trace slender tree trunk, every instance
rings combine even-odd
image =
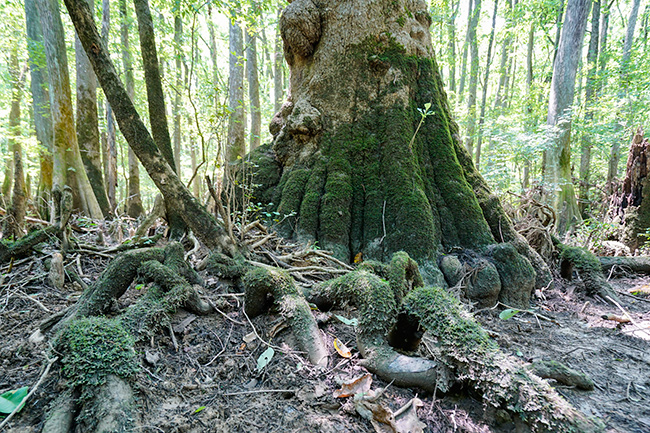
[[[106,99],[105,110],[106,127],[105,136],[106,146],[104,165],[106,192],[111,212],[115,213],[117,209],[116,191],[117,185],[117,155],[115,123],[114,117],[108,99]],[[101,39],[104,46],[108,46],[110,30],[110,0],[102,0],[102,16]]]
[[[465,39],[463,45],[461,60],[461,66],[459,87],[458,94],[458,101],[462,100],[463,93],[465,88],[466,77],[467,63],[468,48],[470,43],[470,31],[472,16],[472,9],[474,4],[473,0],[469,0],[468,7],[468,12],[467,19],[468,27],[466,32]]]
[[[478,130],[478,136],[475,161],[477,170],[480,166],[481,149],[482,143],[483,126],[485,122],[485,114],[487,98],[488,83],[490,68],[492,60],[492,50],[495,33],[498,4],[498,0],[495,0],[490,37],[489,38],[487,56],[486,65],[484,73],[482,95]]]
[[[251,117],[250,144],[250,152],[259,147],[261,139],[261,120],[259,82],[258,69],[256,36],[246,31],[246,69],[248,81],[249,94],[249,98]]]
[[[557,229],[559,233],[565,233],[576,221],[581,219],[578,208],[571,175],[570,148],[571,122],[571,108],[574,97],[576,73],[580,56],[575,54],[581,52],[589,12],[592,0],[569,0],[567,4],[565,22],[563,26],[553,70],[547,120],[548,125],[554,127],[551,138],[553,144],[546,152],[544,175],[545,181],[549,189],[548,195],[551,203],[560,217],[558,223]]]
[[[59,11],[58,0],[38,0],[37,4],[41,21],[50,86],[50,101],[53,126],[53,187],[57,187],[62,190],[64,185],[71,186],[80,208],[92,218],[101,219],[103,215],[87,176],[81,159],[75,131],[68,71],[67,56],[65,49],[64,33]]]
[[[513,39],[511,27],[513,22],[512,13],[513,4],[512,0],[508,0],[507,4],[509,5],[506,29],[506,34],[503,40],[499,71],[499,81],[495,101],[495,108],[504,107],[506,98],[505,97],[508,75],[508,61],[510,56]]]
[[[175,65],[176,79],[173,104],[172,108],[174,121],[173,140],[174,158],[176,172],[182,180],[180,160],[181,148],[181,102],[183,85],[182,50],[182,21],[180,15],[174,16],[174,49]]]
[[[280,31],[276,29],[275,47],[274,54],[274,67],[275,71],[274,76],[274,111],[275,113],[279,112],[283,102],[284,85],[283,54],[282,41]],[[279,20],[281,14],[282,8],[279,6],[277,15]]]
[[[244,80],[243,53],[243,39],[242,30],[239,24],[232,20],[229,24],[229,95],[228,104],[231,112],[228,127],[227,156],[227,162],[233,162],[244,157],[246,151],[245,134],[246,121],[244,107]]]
[[[591,30],[589,47],[587,57],[588,71],[585,88],[585,124],[589,125],[593,121],[594,113],[593,106],[596,94],[597,80],[600,13],[600,0],[594,0],[592,6]],[[587,133],[582,135],[581,144],[580,176],[579,205],[580,212],[583,218],[587,217],[586,213],[589,202],[590,165],[593,142],[591,135]]]
[[[459,0],[449,2],[449,17],[447,21],[447,33],[448,37],[447,50],[447,62],[449,70],[449,90],[452,95],[456,92],[456,26],[455,22],[460,6],[460,0]]]
[[[468,91],[468,101],[467,105],[468,109],[467,132],[466,148],[472,157],[474,154],[474,143],[476,132],[476,103],[479,72],[479,58],[477,34],[477,29],[481,8],[481,0],[475,0],[475,6],[473,10],[469,24],[468,33],[470,52],[470,73]]]
[[[554,46],[554,50],[553,61],[551,69],[553,70],[555,62],[558,52],[561,35],[563,22],[564,12],[565,12],[564,8],[565,4],[564,0],[560,0],[558,7],[558,13],[556,23],[556,32]],[[549,76],[549,80],[551,79]]]
[[[167,121],[165,105],[165,98],[163,92],[152,19],[149,5],[147,0],[134,0],[139,32],[141,52],[145,76],[150,121],[154,142],[171,167],[175,167],[173,152]],[[167,218],[170,229],[170,238],[179,239],[186,232],[186,227],[181,216],[177,213],[178,209],[170,203],[166,202]]]
[[[216,39],[215,36],[214,25],[212,22],[212,12],[211,3],[208,3],[208,18],[210,22],[208,24],[209,35],[210,49],[210,54],[212,65],[212,77],[214,89],[214,105],[217,114],[220,110],[219,91],[219,71],[218,67]]]
[[[126,90],[129,97],[133,100],[135,96],[135,88],[133,68],[133,62],[130,49],[130,37],[129,33],[131,25],[131,18],[129,17],[126,0],[119,0],[119,6],[121,18],[121,24],[120,28],[122,55],[123,73],[123,77]],[[127,164],[128,170],[128,181],[126,197],[126,213],[133,218],[138,218],[144,211],[142,203],[140,188],[140,175],[137,157],[129,147]]]
[[[21,130],[21,111],[20,106],[22,98],[22,80],[19,67],[17,40],[11,49],[9,65],[9,73],[11,81],[11,106],[9,116],[9,126],[8,147],[13,156],[13,190],[11,204],[6,221],[4,232],[4,237],[13,237],[13,239],[17,239],[23,236],[24,230],[24,223],[26,203],[22,145],[20,140]]]
[[[171,165],[156,144],[141,119],[119,78],[106,47],[101,41],[88,7],[85,3],[74,0],[66,0],[65,3],[77,32],[105,94],[114,109],[122,133],[163,195],[166,203],[174,208],[201,241],[209,248],[223,250],[232,256],[237,253],[237,249],[225,232],[192,195],[175,174]]]
[[[620,63],[619,88],[618,96],[619,100],[623,99],[627,96],[629,85],[629,80],[628,71],[636,24],[640,4],[640,0],[633,0],[631,9],[629,15],[623,47],[623,52]],[[611,147],[607,177],[607,191],[611,194],[613,190],[613,182],[617,177],[620,158],[620,149],[621,141],[625,139],[623,131],[622,120],[622,113],[619,112],[614,127],[614,141]]]
[[[41,215],[45,218],[49,218],[49,195],[52,188],[52,145],[53,133],[49,99],[47,67],[41,61],[44,52],[43,41],[40,19],[36,5],[36,0],[25,0],[26,29],[30,74],[30,88],[32,96],[32,113],[37,140],[42,147],[39,151],[40,167],[40,173],[37,196],[38,200],[37,207]]]
[[[76,131],[82,160],[91,185],[104,217],[110,215],[110,209],[103,180],[97,107],[96,80],[94,73],[78,37],[75,37],[76,81],[76,100],[77,104]],[[87,0],[92,6],[92,0]]]

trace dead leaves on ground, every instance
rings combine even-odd
[[[417,414],[417,409],[423,406],[422,401],[416,397],[412,399],[401,408],[395,412],[380,402],[379,400],[385,390],[381,388],[375,390],[371,390],[372,378],[371,374],[367,374],[343,383],[340,389],[335,390],[333,394],[335,398],[353,397],[354,406],[358,414],[369,421],[377,433],[422,433],[427,425],[421,422]]]

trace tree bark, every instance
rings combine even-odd
[[[260,86],[258,73],[257,50],[257,36],[250,33],[247,28],[246,35],[246,69],[248,80],[249,98],[251,117],[250,144],[250,151],[254,150],[260,146],[261,138],[261,124]]]
[[[47,67],[41,60],[44,54],[43,39],[40,18],[36,4],[36,0],[25,0],[25,10],[28,56],[30,72],[30,88],[32,96],[32,113],[37,140],[43,148],[39,150],[40,166],[41,167],[37,195],[39,212],[44,218],[48,218],[49,212],[48,204],[50,192],[52,188],[52,146],[53,133],[49,99]]]
[[[456,90],[456,26],[455,22],[460,6],[460,0],[449,2],[449,9],[450,13],[447,22],[447,34],[448,38],[447,49],[447,60],[449,71],[449,87],[450,93],[455,94]]]
[[[129,17],[126,0],[119,0],[119,6],[121,18],[120,33],[122,53],[123,76],[127,93],[132,100],[134,100],[135,94],[135,86],[133,68],[133,62],[130,47],[130,37],[129,33],[131,25],[131,18]],[[138,218],[143,214],[144,210],[142,203],[140,188],[140,177],[138,161],[132,149],[128,148],[127,153],[127,160],[128,174],[126,200],[126,214],[134,218]]]
[[[468,33],[470,57],[470,65],[467,108],[468,106],[467,123],[467,128],[466,149],[473,158],[474,155],[474,143],[476,132],[476,106],[477,92],[479,73],[479,58],[477,34],[476,33],[481,10],[481,0],[474,0],[475,5],[468,26]]]
[[[517,292],[523,295],[514,302],[525,302],[527,290],[536,283],[529,259],[521,256],[518,249],[537,264],[542,280],[547,281],[548,272],[516,234],[500,205],[476,170],[470,156],[460,145],[457,126],[451,117],[443,84],[433,57],[429,33],[430,19],[423,2],[412,3],[362,0],[329,2],[327,8],[320,8],[309,0],[296,0],[286,8],[280,21],[287,62],[290,67],[290,98],[270,125],[275,139],[271,148],[263,147],[252,155],[253,164],[260,167],[253,182],[260,186],[254,195],[263,201],[276,203],[277,212],[286,217],[278,229],[281,233],[306,241],[317,241],[322,248],[333,251],[338,258],[350,261],[361,251],[364,258],[386,260],[396,251],[402,250],[426,264],[430,281],[446,285],[437,265],[437,258],[454,246],[476,250],[499,261],[522,264],[521,285],[507,284],[501,296],[509,297]],[[421,113],[427,103],[430,113],[423,119]]]
[[[199,239],[209,248],[223,250],[232,255],[237,254],[237,247],[229,240],[228,236],[215,220],[192,195],[175,174],[172,167],[158,148],[141,119],[119,78],[106,47],[101,41],[88,7],[85,3],[73,0],[66,0],[65,3],[77,32],[107,98],[113,108],[122,133],[165,198],[166,202],[175,208]]]
[[[585,88],[585,124],[589,125],[593,120],[593,106],[596,95],[597,79],[600,15],[600,0],[594,0],[592,6],[591,30],[589,46],[587,56],[588,71]],[[579,207],[582,217],[586,219],[589,200],[591,151],[593,146],[593,141],[590,134],[586,133],[582,135],[581,143],[580,178]]]
[[[117,209],[116,195],[117,179],[117,154],[115,130],[115,122],[109,102],[106,100],[105,110],[106,128],[104,135],[106,141],[105,146],[104,172],[105,178],[106,191],[111,213],[115,213]],[[102,17],[101,40],[104,45],[108,46],[109,35],[110,31],[110,0],[102,0]]]
[[[475,158],[476,168],[480,169],[480,163],[482,140],[483,126],[485,122],[485,114],[487,98],[488,83],[490,68],[492,60],[492,49],[494,40],[498,5],[498,0],[495,0],[491,31],[489,39],[488,46],[486,65],[484,73],[482,95],[478,129],[478,137],[476,149],[476,154]]]
[[[104,217],[110,215],[110,208],[103,180],[97,107],[96,80],[94,73],[81,44],[77,37],[75,37],[76,81],[76,100],[77,104],[76,131],[82,160],[95,196]]]
[[[228,133],[226,155],[227,162],[234,162],[244,157],[246,151],[245,134],[246,121],[244,107],[244,80],[243,51],[243,36],[241,26],[236,22],[231,20],[229,24],[229,92],[228,103],[230,114],[228,125]]]
[[[275,113],[279,112],[283,103],[284,83],[283,52],[281,35],[280,35],[279,26],[276,32],[274,58],[274,111]],[[279,20],[283,9],[279,6],[277,15]]]
[[[37,2],[43,33],[43,37],[50,84],[50,98],[53,127],[53,187],[57,187],[62,190],[65,185],[69,185],[76,194],[78,206],[92,218],[101,219],[103,215],[86,174],[81,158],[75,131],[68,71],[67,57],[64,40],[64,33],[59,11],[59,6],[57,0],[38,0]]]
[[[468,27],[466,33],[462,52],[461,61],[460,80],[458,94],[458,100],[462,100],[463,93],[465,88],[468,47],[470,43],[470,38],[469,34],[470,30],[472,15],[473,0],[469,0],[468,7],[468,12],[467,19]]]
[[[551,147],[545,151],[544,179],[548,189],[548,199],[558,214],[559,220],[556,229],[563,234],[581,218],[578,208],[571,175],[570,148],[571,122],[571,107],[573,102],[577,69],[580,56],[575,54],[582,52],[582,45],[591,4],[590,0],[569,0],[566,9],[566,15],[553,68],[547,122],[553,129],[550,133]]]
[[[212,22],[212,12],[211,3],[208,3],[208,17],[210,22],[208,24],[209,35],[210,49],[210,54],[212,65],[212,75],[214,91],[214,100],[215,114],[220,113],[220,103],[218,95],[219,95],[219,70],[218,66],[217,53],[216,40],[215,35],[214,26]]]
[[[627,96],[629,84],[629,77],[628,72],[632,46],[640,2],[640,0],[633,0],[632,7],[628,16],[628,20],[620,65],[619,86],[618,98],[621,100]],[[618,112],[614,126],[614,141],[611,147],[609,162],[608,166],[607,181],[608,192],[611,194],[613,190],[613,183],[617,176],[620,157],[620,144],[623,139],[622,113]]]
[[[172,145],[168,127],[164,93],[162,87],[161,77],[154,35],[153,23],[149,7],[148,0],[134,0],[139,32],[141,52],[145,76],[150,123],[154,141],[156,145],[171,167],[176,168]],[[178,208],[171,203],[166,201],[167,219],[170,230],[170,238],[175,239],[180,239],[186,231],[182,216],[178,214]]]
[[[176,172],[182,179],[181,172],[180,156],[181,152],[181,104],[183,84],[182,51],[182,20],[179,14],[174,17],[174,46],[175,68],[176,79],[175,84],[173,105],[172,110],[174,120],[173,141],[174,159]]]
[[[503,107],[505,106],[508,75],[508,71],[509,65],[508,61],[510,57],[513,38],[511,27],[514,20],[511,16],[513,12],[513,5],[512,0],[508,0],[508,15],[506,29],[506,34],[503,40],[499,71],[499,81],[495,99],[495,108]]]
[[[26,207],[26,197],[23,164],[23,153],[20,138],[21,119],[22,81],[18,57],[18,53],[17,40],[11,49],[9,67],[9,73],[11,81],[11,106],[9,116],[9,128],[8,147],[13,156],[13,189],[10,206],[4,229],[4,237],[11,237],[15,240],[23,236],[24,232],[24,223]]]

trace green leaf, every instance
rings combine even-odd
[[[263,370],[273,357],[275,352],[273,348],[269,347],[261,354],[257,361],[257,371],[260,372]]]
[[[424,105],[425,111],[428,111],[431,107],[432,104],[430,103],[425,103]]]
[[[9,414],[13,412],[21,403],[24,398],[28,393],[28,387],[24,387],[14,390],[8,391],[0,395],[0,413],[4,413]]]
[[[336,318],[341,322],[347,325],[354,326],[358,326],[358,320],[354,318],[353,319],[349,319],[345,317],[339,315],[335,315]]]
[[[194,414],[198,413],[202,411],[206,408],[206,406],[202,406],[198,408],[194,411]]]
[[[505,309],[507,310],[503,310],[499,315],[500,320],[507,320],[513,317],[518,313],[520,312],[520,310],[514,309]]]

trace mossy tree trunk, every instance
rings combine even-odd
[[[338,0],[325,5],[311,0],[296,0],[284,10],[280,22],[286,57],[291,70],[290,95],[270,126],[274,139],[271,149],[264,147],[253,156],[259,168],[255,183],[260,185],[257,200],[277,203],[279,213],[287,215],[281,228],[285,233],[307,241],[318,241],[321,247],[334,251],[337,257],[348,261],[361,252],[365,258],[388,260],[394,251],[404,250],[421,262],[430,281],[445,284],[436,264],[439,257],[457,247],[486,256],[498,267],[507,268],[506,257],[515,258],[519,268],[510,271],[526,276],[520,299],[525,304],[536,279],[531,263],[537,272],[537,285],[546,284],[550,275],[543,262],[516,233],[500,205],[476,170],[470,156],[460,145],[457,124],[452,120],[442,82],[433,54],[429,32],[431,21],[424,2],[355,0],[351,2]],[[430,114],[423,118],[424,104],[430,104]],[[512,242],[514,246],[493,247],[501,242]]]

